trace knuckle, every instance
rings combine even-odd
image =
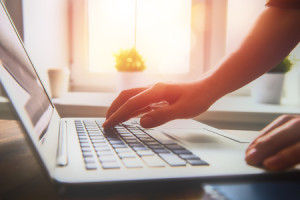
[[[288,121],[294,117],[291,115],[280,115],[282,116],[278,117],[281,121]]]
[[[299,117],[297,118],[291,119],[289,122],[291,126],[291,128],[294,128],[292,129],[296,128],[299,132],[300,128],[300,118]]]
[[[128,107],[131,107],[135,105],[136,103],[136,101],[134,97],[132,97],[128,99],[126,103]]]
[[[128,95],[129,91],[129,89],[125,89],[127,90],[124,90],[119,93],[119,97],[124,97]]]
[[[156,91],[156,95],[157,94],[161,97],[163,97],[167,90],[168,85],[167,84],[162,82],[157,82],[159,83],[153,84],[155,85],[151,88]]]
[[[154,89],[158,89],[161,90],[165,88],[166,86],[166,84],[162,82],[157,82],[159,83],[155,83],[153,87]]]
[[[269,141],[263,138],[258,138],[256,141],[255,146],[257,149],[261,149],[264,148],[264,147],[269,145],[269,143],[268,145]]]

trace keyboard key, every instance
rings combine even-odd
[[[153,141],[148,141],[144,142],[147,143],[149,145],[159,145],[160,143],[153,139]]]
[[[132,148],[136,151],[141,151],[150,150],[146,147],[144,146],[140,147],[134,147]]]
[[[95,132],[91,132],[93,133],[89,132],[89,136],[102,136],[102,133],[99,131]]]
[[[166,154],[171,152],[166,149],[162,149],[160,148],[158,149],[151,149],[156,153],[165,153]]]
[[[128,148],[116,148],[114,149],[117,153],[124,152],[130,152],[132,151]]]
[[[124,144],[124,142],[120,140],[116,140],[118,141],[110,141],[110,144]]]
[[[102,168],[105,169],[119,169],[120,168],[120,164],[117,162],[105,162],[101,163]]]
[[[153,145],[151,144],[149,145],[148,143],[149,148],[154,149],[161,149],[164,147],[162,145],[158,144]]]
[[[186,160],[186,159],[190,160],[194,160],[201,159],[199,157],[193,154],[179,154],[179,155],[181,158]]]
[[[127,148],[127,145],[123,144],[112,144],[113,148]]]
[[[117,160],[116,161],[116,156],[112,155],[102,155],[98,157],[101,163],[102,162],[116,162]]]
[[[94,163],[86,163],[86,169],[89,170],[96,170],[97,169],[97,165]]]
[[[95,163],[95,159],[92,157],[85,157],[84,159],[85,163]]]
[[[150,142],[154,142],[156,141],[152,138],[140,138],[141,141],[145,143]]]
[[[178,156],[174,154],[170,154],[160,153],[159,156],[170,165],[173,166],[186,166],[186,162],[180,158]]]
[[[85,147],[81,148],[82,152],[91,152],[93,150],[89,147]]]
[[[106,143],[105,139],[92,139],[92,143]]]
[[[83,157],[93,157],[93,153],[91,152],[89,152],[85,151],[87,152],[82,152]]]
[[[107,147],[108,149],[108,145],[105,143],[93,143],[94,147]]]
[[[88,143],[80,143],[80,146],[83,147],[90,147],[90,144]]]
[[[188,150],[184,149],[181,150],[173,150],[174,153],[179,154],[191,154],[193,153]]]
[[[197,166],[208,165],[210,165],[204,161],[199,159],[197,160],[193,160],[195,159],[191,160],[187,160],[187,162],[193,166]]]
[[[132,137],[132,134],[127,131],[128,132],[124,133],[118,131],[119,134],[123,137]]]
[[[136,151],[136,153],[140,156],[153,156],[154,154],[152,151],[148,150],[144,151]]]
[[[111,150],[108,146],[100,147],[99,146],[94,148],[96,149],[94,150],[99,151],[111,151]]]
[[[123,139],[127,141],[134,140],[135,141],[139,141],[133,136],[124,136]]]
[[[118,155],[121,159],[128,158],[134,158],[137,156],[132,152],[119,152]]]
[[[181,150],[185,149],[185,148],[177,144],[172,144],[170,145],[166,145],[166,147],[172,150]]]
[[[142,157],[142,160],[150,167],[164,167],[165,165],[165,163],[161,160],[162,159],[156,156],[144,156],[146,157]]]
[[[139,168],[143,167],[143,165],[141,161],[142,160],[140,160],[136,158],[124,158],[126,159],[122,159],[122,161],[127,168]]]
[[[130,143],[129,146],[134,147],[145,147],[142,143],[138,142],[139,143]]]
[[[110,155],[114,155],[112,151],[97,151],[98,158],[99,156]]]
[[[138,140],[134,139],[125,139],[125,141],[129,144],[135,144],[140,143]]]
[[[93,140],[101,140],[105,138],[102,136],[90,136],[90,139]]]

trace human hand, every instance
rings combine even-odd
[[[281,170],[293,167],[295,165],[300,163],[300,115],[284,115],[279,117],[266,127],[262,131],[261,135],[259,136],[251,143],[246,151],[246,162],[251,165],[263,165],[267,169],[275,171]]]
[[[140,122],[143,127],[148,128],[161,125],[173,119],[186,118],[191,118],[205,111],[215,102],[216,98],[213,98],[209,87],[205,87],[206,81],[200,81],[198,82],[177,84],[161,83],[155,84],[154,86],[147,88],[136,88],[122,91],[109,108],[106,115],[106,120],[102,127],[107,128],[112,127],[121,122],[123,122],[137,115],[144,114],[142,117]],[[156,106],[158,105],[164,105],[162,106]]]

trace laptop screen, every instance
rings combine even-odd
[[[2,5],[0,7],[0,59],[3,65],[6,70],[11,76],[11,83],[10,87],[14,92],[18,99],[19,103],[21,103],[31,122],[35,130],[37,136],[40,140],[46,132],[53,112],[53,107],[44,89],[24,48],[22,42],[21,42]]]

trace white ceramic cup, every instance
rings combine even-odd
[[[51,94],[53,98],[57,98],[61,97],[66,93],[68,92],[69,86],[69,80],[70,72],[68,68],[49,68],[48,70],[48,74],[50,86]]]

